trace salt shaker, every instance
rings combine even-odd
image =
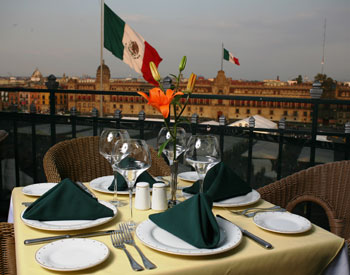
[[[166,187],[164,183],[155,183],[153,184],[152,195],[152,209],[155,210],[165,210],[168,208],[167,197]]]
[[[146,182],[139,182],[136,184],[135,203],[135,208],[141,210],[146,210],[150,208],[150,199],[149,184]]]

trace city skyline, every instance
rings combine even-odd
[[[223,0],[219,2],[209,1],[188,1],[180,0],[176,2],[153,0],[146,1],[135,0],[132,5],[127,1],[120,3],[110,0],[105,0],[106,4],[156,49],[163,60],[159,66],[160,73],[164,76],[177,71],[177,67],[183,55],[187,55],[188,63],[185,73],[185,77],[194,72],[207,78],[214,78],[221,67],[221,44],[240,59],[241,66],[236,66],[224,60],[223,68],[228,78],[252,80],[274,79],[278,76],[285,81],[295,78],[299,75],[307,76],[311,81],[316,74],[321,72],[323,29],[324,20],[327,19],[324,73],[339,81],[350,81],[350,75],[350,35],[347,29],[350,24],[350,2],[346,0],[271,1],[233,1]],[[0,13],[0,35],[2,39],[0,46],[0,76],[30,76],[37,67],[45,77],[51,74],[61,77],[64,73],[70,76],[95,75],[100,61],[100,0],[87,1],[79,0],[71,1],[63,0],[58,3],[51,0],[30,2],[21,0],[9,1],[2,0],[2,7]],[[104,59],[111,71],[112,77],[141,77],[104,48]]]

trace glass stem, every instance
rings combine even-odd
[[[204,191],[203,187],[204,183],[204,180],[203,179],[199,179],[200,188],[199,193],[203,193]]]
[[[113,197],[113,201],[118,201],[117,190],[117,171],[113,171],[114,179],[114,190]]]
[[[132,200],[133,196],[133,189],[134,183],[131,185],[129,183],[128,182],[129,190],[129,197],[130,213],[130,221],[134,220],[133,219],[133,213],[132,209],[133,207],[132,203],[133,199]],[[132,186],[133,187],[129,187],[131,186]]]

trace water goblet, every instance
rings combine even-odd
[[[130,219],[128,223],[130,228],[136,228],[136,224],[133,220],[132,203],[133,188],[138,177],[151,166],[151,155],[148,146],[144,140],[138,139],[130,139],[126,140],[120,139],[122,140],[117,141],[114,147],[112,155],[113,160],[113,169],[117,170],[124,178],[128,185],[129,195],[130,215]]]
[[[119,140],[123,140],[130,139],[130,137],[127,131],[123,129],[104,129],[101,134],[100,136],[99,143],[99,151],[102,156],[107,159],[107,160],[111,165],[113,170],[114,178],[114,183],[113,198],[110,202],[114,205],[119,207],[125,205],[122,201],[118,200],[117,193],[117,172],[113,167],[113,161],[112,154],[115,143]]]
[[[211,135],[195,135],[190,137],[187,145],[187,149],[185,155],[186,162],[190,164],[196,171],[198,175],[200,184],[200,193],[203,193],[203,181],[207,172],[214,166],[220,162],[221,158],[220,150],[218,141],[216,137]]]

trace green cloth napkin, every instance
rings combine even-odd
[[[146,171],[145,171],[138,177],[136,182],[135,184],[139,182],[148,182],[151,189],[153,186],[153,184],[157,181]],[[117,190],[119,191],[123,191],[128,190],[128,186],[127,183],[124,178],[121,174],[117,173]],[[113,191],[114,191],[114,178],[111,184],[108,188],[108,190]]]
[[[207,173],[203,183],[203,192],[210,196],[214,202],[224,200],[230,198],[244,195],[252,191],[252,188],[233,171],[227,166],[222,162],[210,169]],[[184,192],[192,194],[195,194],[199,192],[200,185],[198,180],[191,186],[183,189]]]
[[[220,240],[220,230],[217,222],[212,212],[212,201],[210,197],[205,194],[197,194],[189,199],[171,208],[164,212],[150,215],[148,218],[160,227],[185,241],[190,244],[198,248],[215,248],[218,244]]]
[[[23,218],[42,221],[59,220],[94,220],[100,218],[114,216],[113,210],[99,203],[97,199],[93,197],[76,184],[69,179],[64,179],[62,181],[39,198],[24,211]]]

